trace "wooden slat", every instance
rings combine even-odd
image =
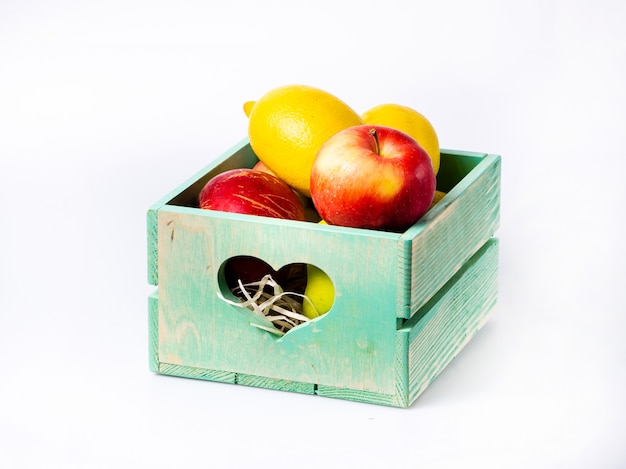
[[[148,336],[149,358],[149,369],[154,372],[157,372],[159,367],[158,346],[158,290],[156,290],[148,297]]]
[[[347,400],[380,405],[395,406],[396,404],[396,397],[392,394],[385,394],[368,391],[345,388],[331,387],[333,386],[318,385],[316,392],[317,395],[325,397],[337,398]]]
[[[217,382],[235,384],[236,382],[236,373],[232,372],[193,367],[176,364],[164,363],[160,363],[158,372],[161,374],[180,377],[205,380],[213,381]]]
[[[294,381],[270,378],[240,373],[237,373],[236,380],[236,384],[247,386],[259,387],[268,389],[293,392],[305,394],[315,394],[315,385],[311,383],[305,383]]]
[[[158,210],[154,209],[149,209],[146,216],[147,224],[147,273],[148,283],[154,286],[158,285]]]
[[[487,155],[482,161],[415,225],[406,232],[400,241],[400,264],[398,268],[398,277],[410,272],[410,278],[404,277],[409,286],[402,290],[403,296],[398,299],[399,317],[408,318],[425,304],[495,232],[499,226],[500,188],[500,157],[496,155]]]
[[[399,333],[406,334],[409,346],[408,363],[409,403],[412,403],[459,352],[486,322],[497,300],[498,244],[498,240],[494,238],[489,240],[439,292],[412,318],[406,323]]]
[[[396,386],[393,405],[399,407],[407,407],[410,405],[409,398],[409,377],[408,373],[409,359],[408,355],[409,351],[409,339],[408,328],[406,329],[399,328],[395,338],[396,359],[394,363],[394,367],[396,379]]]

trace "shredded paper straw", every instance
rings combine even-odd
[[[237,302],[224,298],[220,291],[217,295],[226,303],[239,308],[248,308],[264,321],[259,324],[251,323],[251,325],[278,335],[283,335],[293,328],[311,319],[302,314],[302,303],[306,301],[315,308],[311,301],[306,295],[294,292],[285,292],[277,282],[268,274],[258,281],[244,284],[238,279],[238,285],[230,291],[241,301]],[[272,288],[272,293],[266,292],[266,287]]]

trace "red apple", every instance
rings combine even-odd
[[[284,266],[278,270],[274,270],[271,266],[264,261],[255,257],[242,255],[233,257],[227,260],[223,267],[224,278],[229,289],[237,287],[239,279],[244,284],[260,281],[265,275],[269,274],[281,287],[285,291],[294,292],[302,294],[304,293],[307,281],[307,266],[303,263],[295,263]]]
[[[200,192],[198,199],[200,208],[205,209],[303,221],[305,220],[304,208],[298,197],[288,185],[276,177],[268,173],[245,168],[231,170],[218,174],[208,181]]]
[[[312,200],[321,217],[329,224],[353,227],[397,231],[405,230],[427,212],[433,199],[436,187],[436,180],[431,160],[425,150],[412,138],[403,132],[389,127],[376,125],[359,125],[342,130],[333,136],[320,148],[313,165],[310,184]]]
[[[319,217],[313,206],[310,198],[304,195],[300,192],[293,188],[292,189],[297,196],[304,207],[305,211],[305,216],[308,221],[313,221],[317,222]],[[252,169],[259,171],[265,172],[274,176],[278,177],[278,175],[268,167],[261,161],[258,161],[253,167]]]

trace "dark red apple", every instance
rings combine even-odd
[[[310,187],[313,202],[320,215],[328,224],[352,227],[397,231],[405,230],[427,212],[433,199],[436,187],[436,179],[431,160],[426,151],[412,138],[403,132],[389,127],[376,125],[359,125],[342,130],[327,140],[318,152],[312,168]]]
[[[216,175],[205,184],[198,197],[199,207],[203,209],[222,211],[269,217],[305,221],[305,215],[304,208],[300,200],[290,187],[280,179],[268,173],[246,168],[240,168],[227,171]]]
[[[264,261],[255,257],[242,255],[230,258],[224,265],[224,278],[230,290],[238,286],[238,280],[245,284],[260,281],[264,276],[269,274],[281,287],[285,291],[294,292],[302,294],[304,293],[307,281],[307,268],[305,263],[292,263],[275,270]]]

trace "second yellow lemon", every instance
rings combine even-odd
[[[289,185],[309,197],[309,190],[311,169],[318,150],[325,141],[340,130],[363,123],[361,117],[345,103],[330,93],[314,87],[303,85],[287,85],[270,90],[257,101],[244,103],[244,110],[249,118],[248,132],[252,149],[261,161]]]
[[[369,110],[362,115],[364,123],[368,124],[388,126],[404,132],[417,141],[428,154],[430,156],[435,174],[437,174],[440,166],[440,150],[438,138],[434,128],[425,116],[413,109],[409,107],[397,104],[381,104]]]

